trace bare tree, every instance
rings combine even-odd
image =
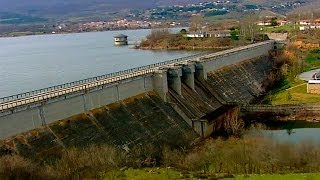
[[[249,13],[240,20],[240,35],[246,39],[250,39],[252,43],[253,42],[255,37],[258,33],[258,27],[256,23],[258,19],[258,17],[257,15],[253,13]]]
[[[242,130],[243,130],[244,126],[245,125],[243,120],[239,118],[240,109],[239,106],[228,111],[225,115],[224,124],[224,128],[226,131],[228,133],[232,135],[240,135]]]
[[[170,36],[170,32],[168,28],[159,28],[157,29],[152,29],[150,34],[148,36],[147,34],[147,39],[152,43],[154,43],[158,41],[159,39],[163,39],[168,37]]]
[[[193,15],[190,19],[189,25],[190,27],[190,31],[196,31],[194,32],[201,31],[204,24],[204,19],[202,15]]]

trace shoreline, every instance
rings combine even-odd
[[[29,31],[23,32],[4,32],[0,33],[0,39],[3,38],[11,38],[18,37],[33,36],[50,35],[57,35],[74,34],[88,33],[95,32],[100,32],[117,31],[122,31],[139,30],[150,30],[154,28],[119,28],[119,29],[101,30],[82,31],[78,31],[66,32],[67,31],[61,32],[52,33],[38,32],[40,31],[34,32]],[[184,28],[186,27],[175,26],[177,27],[172,27],[168,29],[180,28]],[[18,35],[10,35],[10,33],[17,33]],[[19,35],[20,33],[22,35]],[[29,33],[31,34],[28,34]]]

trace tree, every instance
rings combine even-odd
[[[230,33],[231,35],[231,39],[234,40],[239,40],[239,36],[237,30],[234,29],[230,31],[232,32]]]
[[[258,28],[256,23],[258,19],[258,16],[254,13],[250,13],[248,14],[240,20],[240,35],[246,39],[251,40],[249,41],[254,42],[255,35],[258,34]]]
[[[160,28],[158,29],[152,29],[150,34],[148,35],[147,36],[147,40],[151,42],[149,43],[154,43],[161,39],[164,39],[169,37],[170,35],[170,31],[166,28]]]
[[[202,15],[193,15],[190,19],[189,25],[190,27],[190,31],[196,31],[194,32],[201,31],[204,24],[204,19]]]
[[[181,29],[180,32],[180,34],[186,34],[187,32],[187,30],[185,29]]]
[[[243,130],[245,124],[243,120],[239,118],[240,108],[238,107],[234,107],[236,108],[233,108],[227,112],[225,114],[224,125],[223,123],[224,128],[229,135],[231,135],[240,136]]]
[[[277,18],[275,17],[274,16],[271,20],[271,26],[278,26],[280,24],[277,22]]]

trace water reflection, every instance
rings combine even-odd
[[[320,128],[298,128],[300,129],[295,129],[275,130],[256,130],[258,129],[248,131],[245,135],[245,137],[261,137],[270,138],[278,142],[299,143],[306,141],[311,141],[316,143],[320,142]]]
[[[287,134],[290,135],[293,133],[296,133],[292,130],[294,129],[287,129]]]

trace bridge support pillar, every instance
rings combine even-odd
[[[177,68],[172,68],[168,70],[168,79],[169,87],[174,90],[177,94],[182,95],[181,90],[181,83],[182,69],[179,67],[175,67]]]
[[[168,85],[167,74],[167,70],[160,70],[156,72],[155,71],[153,78],[153,87],[155,91],[156,92],[157,92],[160,97],[166,102],[167,102]]]
[[[208,68],[207,68],[205,63],[203,62],[196,62],[195,67],[195,74],[196,78],[201,79],[207,80],[207,78]]]
[[[194,75],[195,69],[195,65],[193,64],[189,64],[191,65],[183,65],[182,70],[182,81],[186,84],[193,90],[195,90]]]

